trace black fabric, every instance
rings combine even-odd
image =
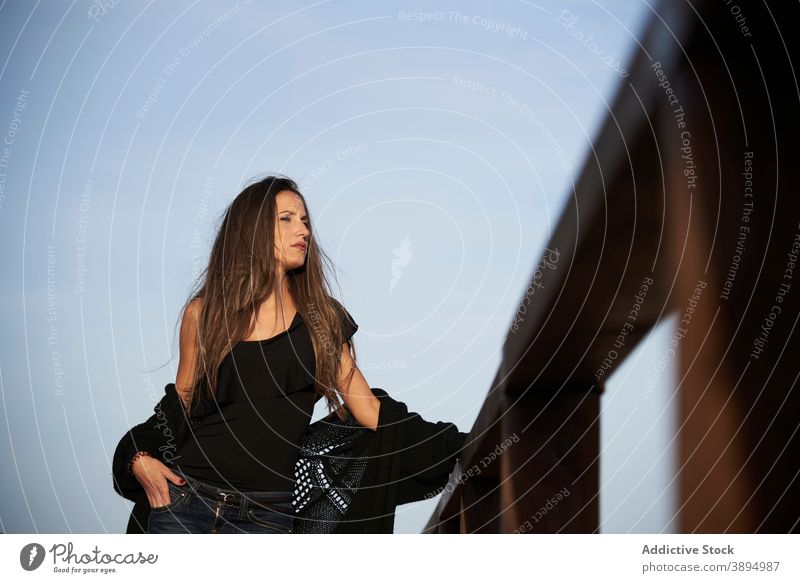
[[[334,415],[310,425],[302,443],[301,452],[295,470],[297,478],[294,491],[293,504],[296,515],[294,531],[298,533],[324,533],[333,532],[337,525],[347,514],[353,503],[363,479],[368,460],[365,454],[371,451],[373,432],[364,428],[350,415],[343,422]]]
[[[294,485],[293,469],[299,454],[300,442],[312,416],[316,395],[314,388],[315,370],[315,356],[309,331],[298,311],[286,330],[268,339],[238,342],[219,367],[219,390],[212,402],[203,404],[203,410],[193,413],[194,424],[189,437],[177,450],[175,459],[180,469],[193,478],[220,488],[248,491],[264,490],[291,491]],[[350,314],[337,302],[345,341],[350,339],[358,327]]]
[[[377,431],[362,428],[350,414],[343,422],[331,414],[310,425],[304,435],[297,464],[294,497],[296,533],[392,533],[394,529],[394,513],[397,505],[429,498],[443,489],[467,436],[451,423],[426,421],[416,413],[409,412],[405,404],[391,398],[383,389],[373,388],[373,393],[381,402]],[[126,529],[126,533],[144,533],[149,513],[149,503],[139,483],[127,470],[128,461],[139,448],[153,452],[170,450],[159,450],[168,434],[178,439],[187,432],[182,426],[189,423],[173,384],[167,384],[164,396],[149,419],[126,433],[117,445],[113,460],[113,484],[116,492],[135,503]],[[162,457],[165,464],[172,465],[169,454]]]
[[[396,506],[429,498],[437,494],[445,487],[458,455],[465,443],[467,435],[450,422],[428,422],[417,413],[409,412],[405,404],[392,398],[382,389],[372,388],[373,393],[381,402],[377,432],[361,428],[370,434],[366,440],[351,441],[346,455],[353,458],[366,458],[367,462],[364,473],[347,511],[336,524],[333,533],[393,533]],[[325,532],[317,522],[299,528],[305,532]],[[305,515],[301,513],[298,522],[303,523]]]

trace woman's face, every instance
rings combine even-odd
[[[308,239],[310,233],[307,227],[308,221],[306,210],[301,198],[296,193],[287,190],[279,192],[276,196],[277,216],[275,228],[275,252],[276,260],[285,272],[295,269],[304,265],[307,251]]]

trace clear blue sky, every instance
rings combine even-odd
[[[4,413],[0,419],[1,529],[7,532],[121,532],[131,506],[111,490],[110,459],[121,432],[147,417],[166,383],[173,382],[178,359],[159,369],[176,349],[174,334],[178,311],[207,255],[217,216],[249,179],[275,171],[300,182],[322,243],[339,268],[339,294],[361,328],[355,336],[361,368],[372,387],[381,387],[429,420],[450,420],[468,432],[499,365],[499,350],[542,247],[548,239],[613,94],[649,8],[644,2],[400,2],[377,4],[350,2],[124,2],[104,11],[91,2],[17,2],[0,3],[0,140],[0,236],[3,246],[0,376]],[[601,510],[605,532],[661,531],[672,516],[670,377],[650,398],[635,400],[671,332],[665,328],[645,344],[608,386],[604,412]],[[399,507],[396,532],[420,532],[436,501]]]

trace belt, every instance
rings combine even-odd
[[[293,492],[252,492],[247,495],[243,492],[220,489],[206,484],[188,476],[182,472],[178,472],[183,475],[187,482],[196,493],[227,506],[241,506],[244,501],[251,505],[255,505],[259,506],[265,503],[280,503],[282,502],[291,503],[293,498]]]

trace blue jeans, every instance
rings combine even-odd
[[[150,509],[147,532],[155,534],[251,533],[256,534],[292,534],[294,523],[294,510],[291,502],[293,493],[270,491],[248,492],[221,489],[191,478],[179,470],[175,471],[186,480],[186,484],[180,487],[168,481],[170,504]]]

